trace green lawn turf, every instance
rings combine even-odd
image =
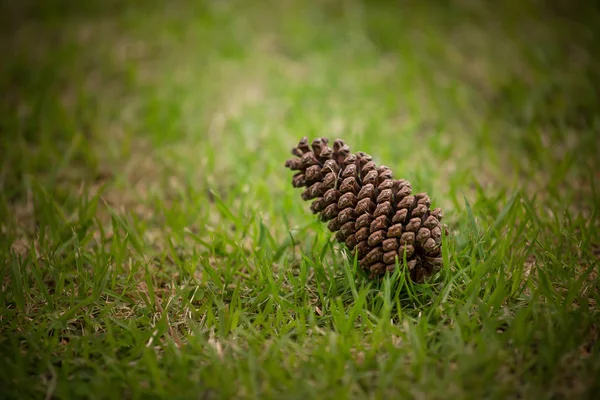
[[[456,1],[446,7],[429,2],[335,1],[87,1],[75,6],[65,0],[1,1],[0,124],[0,398],[397,398],[584,398],[600,391],[599,236],[600,127],[599,14],[592,2],[536,1]],[[291,186],[291,173],[282,166],[291,148],[303,136],[343,137],[353,149],[368,152],[443,208],[450,233],[444,243],[445,267],[427,285],[407,286],[400,274],[374,284],[363,277]]]

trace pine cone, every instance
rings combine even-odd
[[[430,210],[431,201],[426,193],[412,194],[411,183],[402,179],[393,179],[391,170],[384,166],[377,167],[368,154],[361,152],[352,155],[349,148],[340,138],[334,141],[333,148],[328,147],[328,138],[316,138],[309,148],[308,141],[305,136],[291,152],[296,157],[286,161],[285,167],[297,172],[292,178],[293,187],[307,187],[302,194],[303,201],[314,199],[310,207],[312,213],[319,214],[321,221],[328,221],[328,228],[336,234],[336,239],[345,244],[352,254],[356,254],[361,268],[373,279],[395,269],[397,265],[403,266],[405,257],[411,280],[419,283],[437,271],[442,266],[441,249],[442,211],[438,208]]]

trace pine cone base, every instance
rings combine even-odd
[[[377,166],[369,155],[363,152],[351,153],[350,148],[340,139],[333,141],[333,147],[328,147],[328,138],[316,138],[309,147],[308,140],[305,136],[291,152],[295,157],[286,161],[285,166],[295,172],[291,184],[297,188],[305,188],[301,196],[304,201],[312,200],[310,210],[327,224],[329,230],[336,233],[336,239],[345,245],[358,260],[360,266],[371,279],[381,277],[387,272],[392,272],[398,267],[407,268],[410,277],[415,283],[420,283],[440,269],[442,265],[441,249],[442,239],[442,212],[440,208],[430,209],[431,201],[426,193],[413,193],[410,183],[403,179],[394,179],[391,170],[385,166]]]

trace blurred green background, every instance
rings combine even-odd
[[[434,399],[452,393],[461,398],[545,395],[563,397],[592,395],[598,361],[572,361],[582,342],[589,343],[588,355],[598,354],[598,204],[600,104],[600,9],[595,1],[343,1],[133,1],[2,0],[0,11],[0,94],[0,202],[3,312],[0,322],[3,380],[9,397],[22,393],[37,397],[170,396],[283,396],[380,396],[396,394]],[[359,304],[350,282],[334,288],[328,279],[348,267],[324,227],[317,223],[290,183],[291,175],[282,165],[301,136],[343,138],[353,149],[368,152],[444,209],[451,236],[442,288],[421,293],[424,306],[396,305],[395,335],[364,322],[376,315],[377,294],[356,308],[365,321],[355,322],[353,335],[330,338],[325,332],[341,332],[328,300],[343,294],[342,318],[356,318],[351,304]],[[551,350],[510,357],[501,351],[507,343],[468,324],[516,320],[524,309],[532,331],[517,331],[510,339],[524,347],[547,345]],[[364,363],[355,357],[361,338],[408,356],[412,375],[400,376],[397,367],[382,367],[377,350],[363,350]],[[505,268],[521,268],[514,281],[528,276],[532,265],[544,266],[545,271],[517,296],[498,277]],[[314,282],[297,283],[284,272],[299,263],[305,273],[310,267],[329,271]],[[443,348],[428,332],[444,336],[451,320],[464,329],[462,340]],[[278,332],[305,322],[315,336],[295,331],[295,340]],[[288,339],[258,362],[262,346],[280,336]],[[468,366],[435,363],[464,353]],[[156,336],[166,338],[152,356],[145,350]],[[316,375],[311,359],[323,354],[324,371]],[[340,355],[331,350],[330,344],[340,339],[349,351]],[[257,352],[235,353],[239,339]],[[216,349],[207,366],[203,353],[207,346]],[[276,308],[286,315],[265,324]],[[565,366],[569,364],[580,378],[566,377]],[[421,309],[428,316],[427,329],[420,325]],[[188,291],[204,293],[198,305]],[[566,304],[578,298],[577,315]],[[326,295],[315,293],[324,281]],[[289,299],[285,293],[308,293]],[[280,350],[287,362],[276,361]]]

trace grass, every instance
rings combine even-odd
[[[76,8],[61,0],[2,2],[1,46],[9,55],[1,65],[0,141],[0,385],[2,398],[439,398],[591,398],[600,391],[599,251],[599,76],[596,62],[599,12],[592,3],[570,7],[566,2],[509,1],[492,8],[476,0],[456,1],[446,6],[423,2],[296,1],[268,2],[147,2],[91,1]],[[367,281],[290,185],[291,175],[282,167],[291,147],[303,136],[343,137],[354,149],[368,152],[443,208],[450,233],[444,240],[444,269],[425,285],[412,286],[399,273],[378,283]]]

